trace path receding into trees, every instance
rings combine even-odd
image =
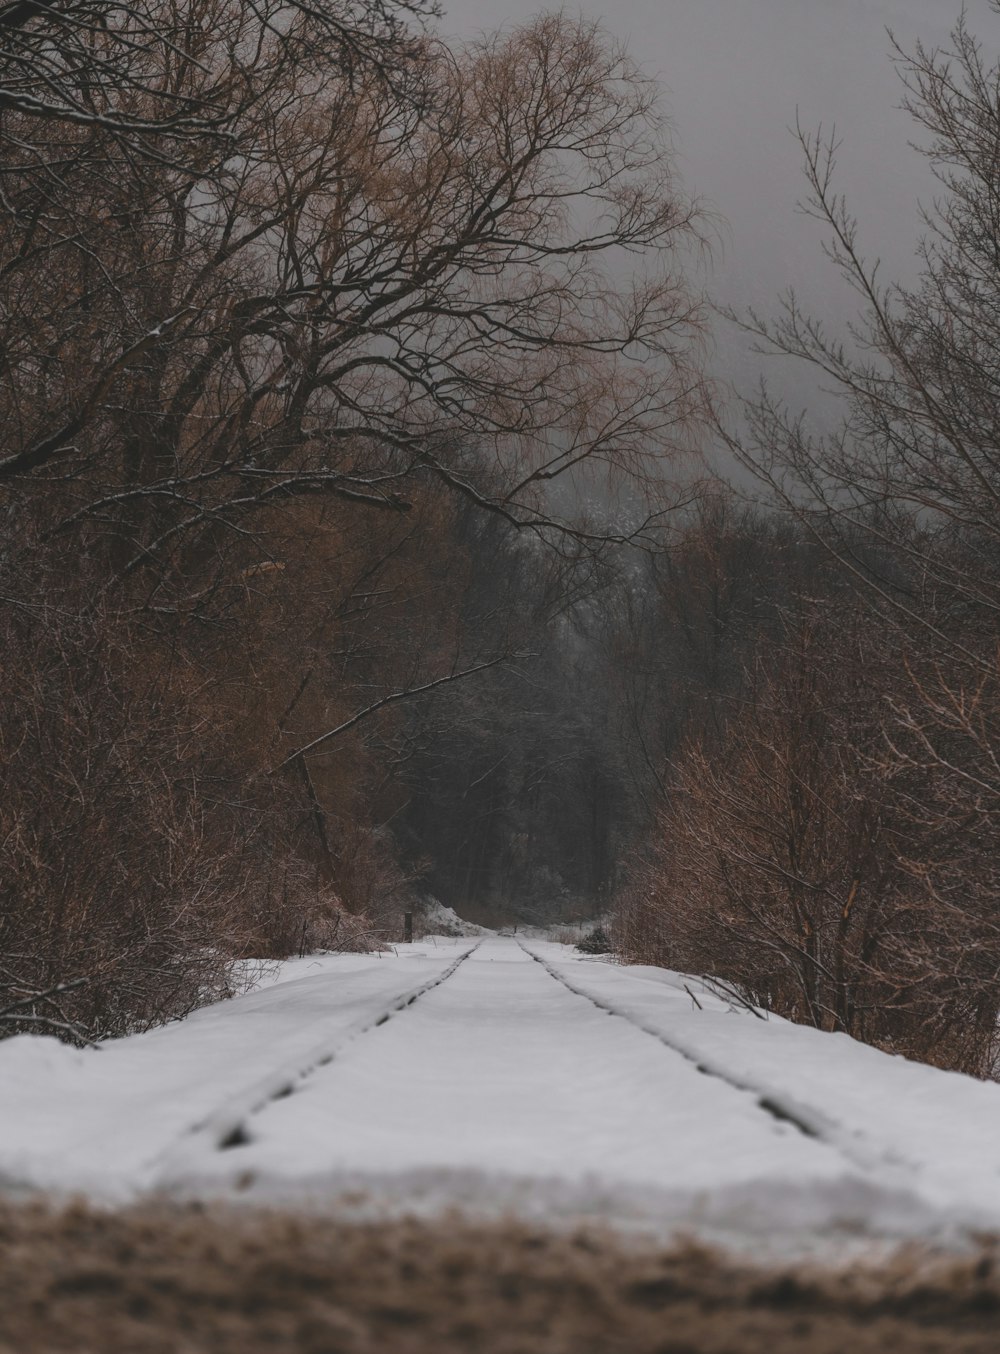
[[[425,942],[380,956],[326,956],[285,965],[271,985],[147,1034],[80,1052],[47,1038],[21,1037],[0,1043],[0,1180],[9,1194],[40,1190],[124,1203],[151,1196],[224,1198],[336,1211],[352,1221],[460,1207],[474,1218],[506,1216],[556,1223],[594,1222],[663,1235],[692,1231],[733,1245],[778,1251],[918,1236],[944,1242],[968,1229],[1000,1225],[1000,1087],[905,1062],[839,1036],[825,1035],[731,1006],[691,978],[588,959],[552,942],[490,936]]]

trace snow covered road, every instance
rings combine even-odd
[[[837,1242],[923,1235],[942,1240],[967,1228],[1000,1227],[1000,1088],[895,1059],[850,1040],[751,1016],[702,991],[696,1003],[677,975],[589,961],[560,945],[492,937],[419,944],[388,956],[329,956],[285,965],[279,982],[151,1033],[78,1052],[47,1038],[21,1037],[0,1043],[0,1184],[11,1190],[79,1191],[113,1203],[156,1192],[335,1207],[357,1216],[434,1211],[457,1204],[474,1213],[600,1221],[662,1233],[693,1230],[735,1244],[797,1245],[810,1236]]]

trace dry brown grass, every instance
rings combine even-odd
[[[519,1225],[475,1226],[455,1220],[346,1226],[333,1219],[220,1209],[151,1207],[106,1215],[79,1207],[60,1213],[33,1206],[0,1205],[0,1349],[4,1354],[69,1350],[105,1354],[297,1351],[307,1354],[596,1354],[870,1354],[994,1354],[1000,1344],[1000,1282],[991,1253],[953,1260],[903,1255],[877,1269],[828,1274],[802,1268],[756,1269],[692,1246],[640,1252],[596,1235],[557,1236]]]

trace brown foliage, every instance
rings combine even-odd
[[[674,759],[650,859],[636,872],[618,922],[618,943],[629,957],[715,976],[734,986],[748,1002],[824,1029],[841,1031],[894,1050],[979,1074],[993,1069],[1000,994],[995,980],[997,945],[988,895],[958,907],[944,895],[943,881],[955,878],[961,842],[933,810],[934,780],[891,752],[885,730],[894,726],[886,694],[898,684],[901,661],[863,611],[852,610],[841,601],[835,610],[814,606],[786,620],[784,639],[759,654],[740,691],[724,702],[721,728],[692,732]]]
[[[49,529],[103,545],[114,568],[162,605],[202,598],[218,570],[219,550],[295,498],[339,499],[372,512],[406,513],[423,483],[436,482],[479,506],[536,530],[553,524],[540,489],[586,463],[601,480],[623,476],[659,510],[667,452],[684,445],[700,406],[700,385],[691,357],[700,312],[676,272],[675,252],[694,232],[694,214],[672,180],[653,86],[592,26],[556,15],[456,53],[426,40],[410,55],[405,81],[349,79],[331,53],[300,64],[272,57],[309,17],[291,14],[291,33],[278,38],[258,11],[213,0],[189,0],[189,22],[204,47],[200,62],[162,75],[197,107],[204,66],[225,68],[254,92],[236,125],[234,150],[220,166],[215,140],[189,148],[181,166],[122,159],[97,127],[67,127],[45,153],[16,156],[5,172],[8,210],[0,212],[1,296],[8,320],[0,410],[11,435],[0,478],[25,492],[55,469],[67,493]],[[647,255],[646,281],[613,284],[605,267],[625,250]],[[262,44],[246,70],[236,54]]]
[[[879,702],[874,741],[847,741],[864,760],[866,787],[834,798],[845,822],[874,785],[881,856],[901,882],[891,912],[900,919],[887,956],[874,961],[886,1013],[880,1038],[895,1039],[891,1012],[908,1011],[905,1048],[984,1073],[995,1070],[1000,890],[996,866],[996,825],[1000,814],[997,543],[1000,539],[998,437],[998,349],[997,100],[1000,72],[961,16],[951,36],[950,50],[895,50],[906,103],[942,191],[925,217],[920,276],[914,285],[890,286],[863,253],[861,228],[835,185],[836,139],[800,131],[808,193],[804,207],[827,231],[827,252],[862,305],[848,335],[833,334],[788,294],[774,320],[751,313],[742,322],[764,351],[797,361],[843,397],[844,421],[832,433],[765,392],[744,405],[741,431],[721,430],[728,445],[840,574],[836,588],[852,585],[872,632],[865,673]],[[758,774],[758,792],[768,800],[768,778]],[[862,947],[863,966],[872,966],[874,956]],[[817,766],[831,755],[817,747]]]
[[[124,1032],[180,1012],[226,990],[227,961],[246,952],[250,932],[243,894],[252,870],[251,828],[207,801],[201,787],[212,775],[219,748],[199,725],[195,675],[173,666],[154,646],[142,646],[111,611],[88,609],[66,587],[60,601],[8,608],[0,632],[5,694],[0,711],[0,751],[5,769],[5,792],[0,810],[3,888],[0,892],[0,941],[5,967],[22,984],[42,989],[84,977],[66,1008],[91,1034]]]
[[[90,1034],[131,1030],[223,992],[231,959],[322,944],[367,942],[394,925],[418,865],[402,866],[386,829],[408,797],[397,771],[408,752],[398,703],[408,692],[505,659],[507,638],[484,654],[461,624],[466,577],[458,504],[573,550],[602,548],[606,534],[553,516],[547,485],[580,472],[604,486],[623,480],[642,507],[624,534],[649,534],[665,502],[662,471],[701,414],[701,385],[693,358],[701,313],[677,271],[677,246],[695,237],[695,212],[674,184],[654,86],[594,25],[556,15],[458,50],[400,24],[398,8],[233,5],[229,0],[146,1],[62,14],[14,4],[0,16],[0,140],[8,152],[0,169],[0,415],[7,437],[0,472],[5,501],[0,658],[10,675],[0,707],[8,792],[0,816],[5,863],[0,939],[15,997],[86,978],[60,1000]],[[643,276],[627,286],[609,275],[627,252],[644,254]],[[23,1003],[7,1012],[9,1029],[51,1018]],[[47,90],[45,107],[26,102],[33,77]],[[45,82],[69,50],[76,70]]]

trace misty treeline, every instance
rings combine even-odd
[[[654,87],[599,28],[557,14],[460,48],[443,45],[419,4],[196,0],[42,6],[15,0],[0,9],[0,497],[0,752],[0,1034],[31,1028],[91,1038],[139,1029],[230,991],[246,960],[397,939],[403,914],[434,898],[487,925],[608,917],[621,956],[713,976],[735,1000],[973,1073],[994,1071],[1000,996],[1000,687],[1000,468],[997,463],[1000,362],[1000,77],[962,26],[951,54],[899,53],[911,108],[942,184],[914,287],[882,286],[834,181],[834,146],[802,133],[813,210],[860,305],[853,333],[834,336],[789,298],[776,320],[741,318],[764,349],[800,361],[840,392],[843,421],[834,433],[764,393],[717,417],[715,434],[742,465],[740,490],[698,484],[690,460],[712,422],[700,366],[704,314],[689,277],[705,228],[675,180]]]
[[[840,395],[840,423],[788,408],[764,389],[722,436],[769,504],[767,515],[719,522],[689,540],[678,558],[693,561],[703,548],[698,594],[708,679],[698,690],[702,701],[669,758],[651,849],[636,869],[618,923],[625,954],[719,976],[739,999],[906,1053],[987,1076],[997,1071],[1000,1004],[1000,432],[1000,71],[962,21],[949,51],[896,52],[916,135],[938,178],[938,199],[928,212],[917,283],[903,287],[883,284],[835,179],[835,143],[803,132],[811,212],[826,228],[829,255],[859,299],[858,318],[849,335],[833,334],[790,295],[774,320],[752,315],[741,320],[763,351],[797,361],[808,380]]]
[[[655,87],[597,27],[556,15],[458,49],[443,44],[419,2],[257,0],[12,0],[0,7],[0,665],[0,1033],[28,1029],[95,1037],[139,1029],[229,991],[238,961],[318,947],[365,947],[400,935],[402,914],[432,888],[447,902],[493,909],[516,893],[530,907],[606,890],[614,832],[599,703],[573,649],[574,612],[603,584],[608,549],[630,541],[654,549],[676,504],[663,469],[686,448],[704,402],[696,359],[702,314],[678,261],[699,234],[694,210],[674,182]],[[642,258],[628,287],[613,285],[610,270]],[[598,512],[558,510],[589,498]]]

